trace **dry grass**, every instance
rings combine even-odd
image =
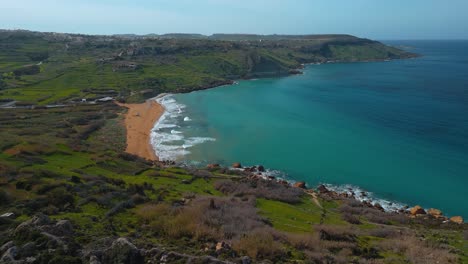
[[[302,189],[284,185],[274,181],[265,180],[261,179],[255,180],[247,180],[240,182],[234,182],[229,180],[219,181],[215,183],[215,188],[225,194],[228,194],[240,197],[249,195],[254,196],[258,198],[263,198],[267,199],[276,200],[289,203],[297,203],[301,202],[301,198],[304,193]]]
[[[419,264],[442,263],[458,263],[458,257],[455,255],[449,252],[449,250],[433,245],[430,245],[424,241],[414,236],[407,236],[403,237],[399,237],[394,239],[388,239],[381,242],[379,246],[382,250],[386,250],[395,253],[400,254],[405,256],[407,260],[411,263]]]
[[[272,229],[266,228],[268,229],[258,229],[251,233],[245,235],[238,239],[233,241],[232,248],[236,251],[240,253],[245,254],[254,259],[267,259],[273,261],[277,259],[281,259],[285,255],[286,251],[284,247],[272,234]]]

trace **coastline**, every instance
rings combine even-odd
[[[164,107],[161,105],[152,98],[141,104],[130,104],[116,103],[120,106],[125,107],[129,110],[125,115],[125,125],[127,133],[127,143],[126,152],[152,161],[159,161],[159,159],[155,152],[150,142],[150,134],[154,125],[164,113]]]
[[[129,108],[125,118],[125,122],[127,129],[127,147],[126,152],[142,157],[149,160],[160,161],[156,151],[151,143],[151,132],[153,128],[162,118],[166,110],[164,106],[157,100],[169,95],[173,95],[173,93],[162,93],[156,97],[149,99],[144,103],[138,104],[117,104]],[[410,205],[393,200],[389,200],[373,195],[373,193],[362,189],[358,186],[353,186],[348,184],[336,185],[325,183],[319,183],[317,188],[321,186],[326,187],[326,192],[331,194],[336,197],[353,199],[366,206],[388,212],[393,213],[410,214]],[[284,183],[288,182],[290,186],[294,186],[297,182],[293,180],[286,180],[280,177],[276,177],[263,173],[250,176],[259,177],[269,180],[277,180]],[[187,93],[227,86],[235,85],[237,81],[209,87],[205,87],[191,91],[183,91],[177,93]],[[298,69],[303,69],[307,66],[317,64],[319,65],[323,63],[308,63],[303,65]],[[304,73],[299,73],[291,73],[284,76],[277,77],[288,77]],[[341,61],[328,61],[323,64],[330,63],[348,63]],[[437,217],[448,222],[448,217],[441,215]],[[422,209],[428,212],[435,209],[429,207]],[[238,80],[251,80],[256,78],[246,78]],[[387,60],[377,60],[380,62],[387,62]],[[259,79],[270,78],[258,76]],[[365,63],[375,61],[362,61]],[[145,147],[140,147],[145,143]],[[348,62],[352,64],[357,62]]]

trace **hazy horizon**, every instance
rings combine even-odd
[[[313,1],[299,0],[289,3],[278,0],[255,0],[245,1],[223,0],[202,0],[194,2],[186,0],[175,1],[163,0],[156,1],[144,0],[129,1],[123,0],[102,0],[98,1],[84,0],[69,2],[53,0],[36,1],[30,0],[20,0],[13,2],[4,2],[0,10],[0,28],[11,29],[21,29],[45,32],[75,33],[95,35],[131,34],[143,35],[148,34],[191,33],[209,35],[216,33],[235,34],[259,34],[263,35],[278,34],[298,35],[311,34],[348,34],[365,38],[384,40],[420,40],[451,39],[468,39],[468,17],[464,14],[468,7],[468,2],[461,0],[454,0],[449,3],[439,0],[425,0],[381,2],[370,0],[358,0],[350,2],[317,0]]]

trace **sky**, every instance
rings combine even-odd
[[[38,31],[93,34],[116,34],[131,33],[135,34],[198,33],[209,35],[215,33],[291,34],[350,34],[362,37],[382,40],[393,39],[468,39],[468,0],[130,0],[0,0],[0,29],[25,29]]]

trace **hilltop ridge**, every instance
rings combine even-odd
[[[109,96],[130,102],[141,102],[145,99],[166,92],[185,92],[213,87],[231,83],[237,79],[283,76],[300,73],[299,69],[309,63],[372,61],[409,58],[417,55],[378,42],[347,35],[274,35],[218,34],[207,36],[197,34],[135,35],[118,35],[104,36],[58,33],[48,33],[19,30],[0,30],[0,101],[15,101],[22,105],[41,105],[66,103]]]

